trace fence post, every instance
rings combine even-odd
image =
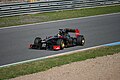
[[[71,0],[71,4],[72,2],[71,7],[73,10],[74,8],[74,0]]]

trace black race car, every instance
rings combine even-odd
[[[80,45],[78,46],[83,46],[85,43],[85,39],[83,35],[80,35],[80,31],[77,29],[70,29],[67,28],[63,29],[59,29],[59,31],[57,35],[46,37],[47,38],[42,40],[40,37],[36,37],[34,41],[34,44],[30,44],[30,48],[33,49],[41,49],[56,50],[61,50],[68,47],[75,46]],[[75,37],[71,37],[69,34],[70,32],[73,33],[75,33]]]

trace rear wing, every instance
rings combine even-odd
[[[63,29],[68,33],[69,32],[75,33],[75,35],[77,38],[80,34],[80,30],[78,29],[73,29],[65,28],[67,29]]]

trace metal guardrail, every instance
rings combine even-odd
[[[59,0],[57,1],[50,1],[42,2],[26,3],[20,3],[12,4],[0,5],[0,17],[11,16],[18,15],[27,14],[31,14],[35,12],[48,12],[52,11],[65,10],[70,9],[85,8],[90,7],[103,6],[116,4],[120,4],[120,0]]]

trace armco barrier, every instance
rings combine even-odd
[[[65,10],[70,9],[85,8],[90,7],[103,6],[116,4],[120,4],[120,0],[55,0],[57,1],[52,1],[40,2],[28,3],[24,3],[8,4],[0,4],[0,17],[11,16],[18,15],[27,14],[31,14],[35,12],[48,12],[52,11]]]

